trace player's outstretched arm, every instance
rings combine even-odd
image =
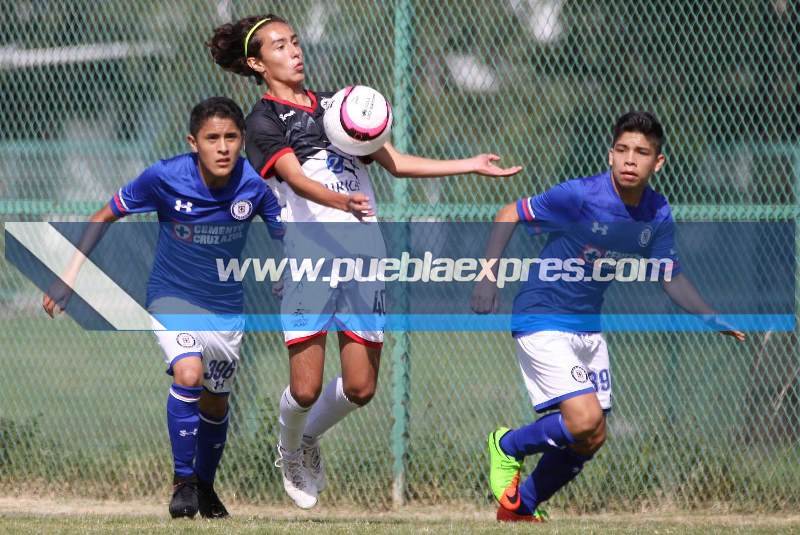
[[[496,215],[485,253],[485,259],[500,259],[512,235],[518,221],[520,220],[515,203],[511,203],[501,208]],[[495,312],[499,304],[496,283],[485,278],[476,284],[471,300],[471,307],[474,312],[481,314]],[[496,281],[498,268],[496,262],[492,269]]]
[[[717,326],[720,333],[726,335],[734,337],[739,341],[743,341],[746,337],[744,333],[724,324],[716,318],[717,314],[705,301],[691,282],[683,273],[679,273],[670,280],[662,282],[662,288],[672,301],[684,310],[692,314],[703,315],[707,320]]]
[[[326,188],[321,184],[307,177],[304,173],[297,157],[291,152],[280,157],[275,164],[275,171],[298,195],[319,204],[351,213],[360,219],[364,217],[374,215],[374,210],[371,206],[369,198],[362,193],[356,193],[349,195],[335,192]]]
[[[102,237],[109,223],[115,222],[119,218],[111,211],[110,206],[106,205],[91,216],[89,222],[93,224],[88,225],[79,242],[78,247],[67,268],[61,276],[43,296],[42,306],[47,314],[52,317],[65,307],[82,265],[88,256]]]
[[[501,177],[512,176],[522,170],[521,166],[502,168],[494,164],[501,158],[494,154],[481,154],[468,159],[452,160],[438,160],[401,153],[390,143],[386,143],[383,147],[369,156],[396,177],[409,177],[413,178],[428,177],[436,177],[474,173],[486,176]]]

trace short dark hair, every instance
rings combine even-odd
[[[190,115],[189,130],[191,135],[196,136],[201,128],[209,118],[214,117],[227,118],[231,119],[242,132],[245,130],[245,121],[243,112],[239,105],[231,99],[227,97],[215,96],[202,101],[193,107]]]
[[[635,132],[640,133],[647,137],[656,147],[656,152],[661,153],[665,140],[662,126],[654,114],[646,111],[631,111],[620,116],[616,121],[612,130],[612,147],[624,132]]]

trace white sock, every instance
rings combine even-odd
[[[343,390],[343,382],[341,376],[337,376],[327,384],[319,398],[310,411],[307,422],[303,431],[303,441],[310,445],[334,425],[360,406],[347,399]]]
[[[283,392],[281,396],[279,406],[280,414],[279,418],[280,430],[280,444],[282,448],[288,452],[294,452],[300,449],[303,430],[305,426],[310,410],[299,405],[293,397],[288,386]]]

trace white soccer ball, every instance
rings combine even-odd
[[[332,97],[331,102],[324,114],[323,122],[327,137],[334,147],[345,153],[356,156],[364,156],[374,153],[389,140],[393,118],[390,104],[382,94],[367,86],[356,85],[347,87],[339,91]]]

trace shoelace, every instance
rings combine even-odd
[[[311,468],[316,472],[319,472],[321,467],[321,458],[319,446],[307,446],[303,448],[304,455],[308,452],[310,459]]]
[[[274,464],[276,467],[284,469],[294,486],[301,490],[305,490],[305,482],[302,476],[302,458],[300,455],[294,456],[285,456],[281,454]]]

